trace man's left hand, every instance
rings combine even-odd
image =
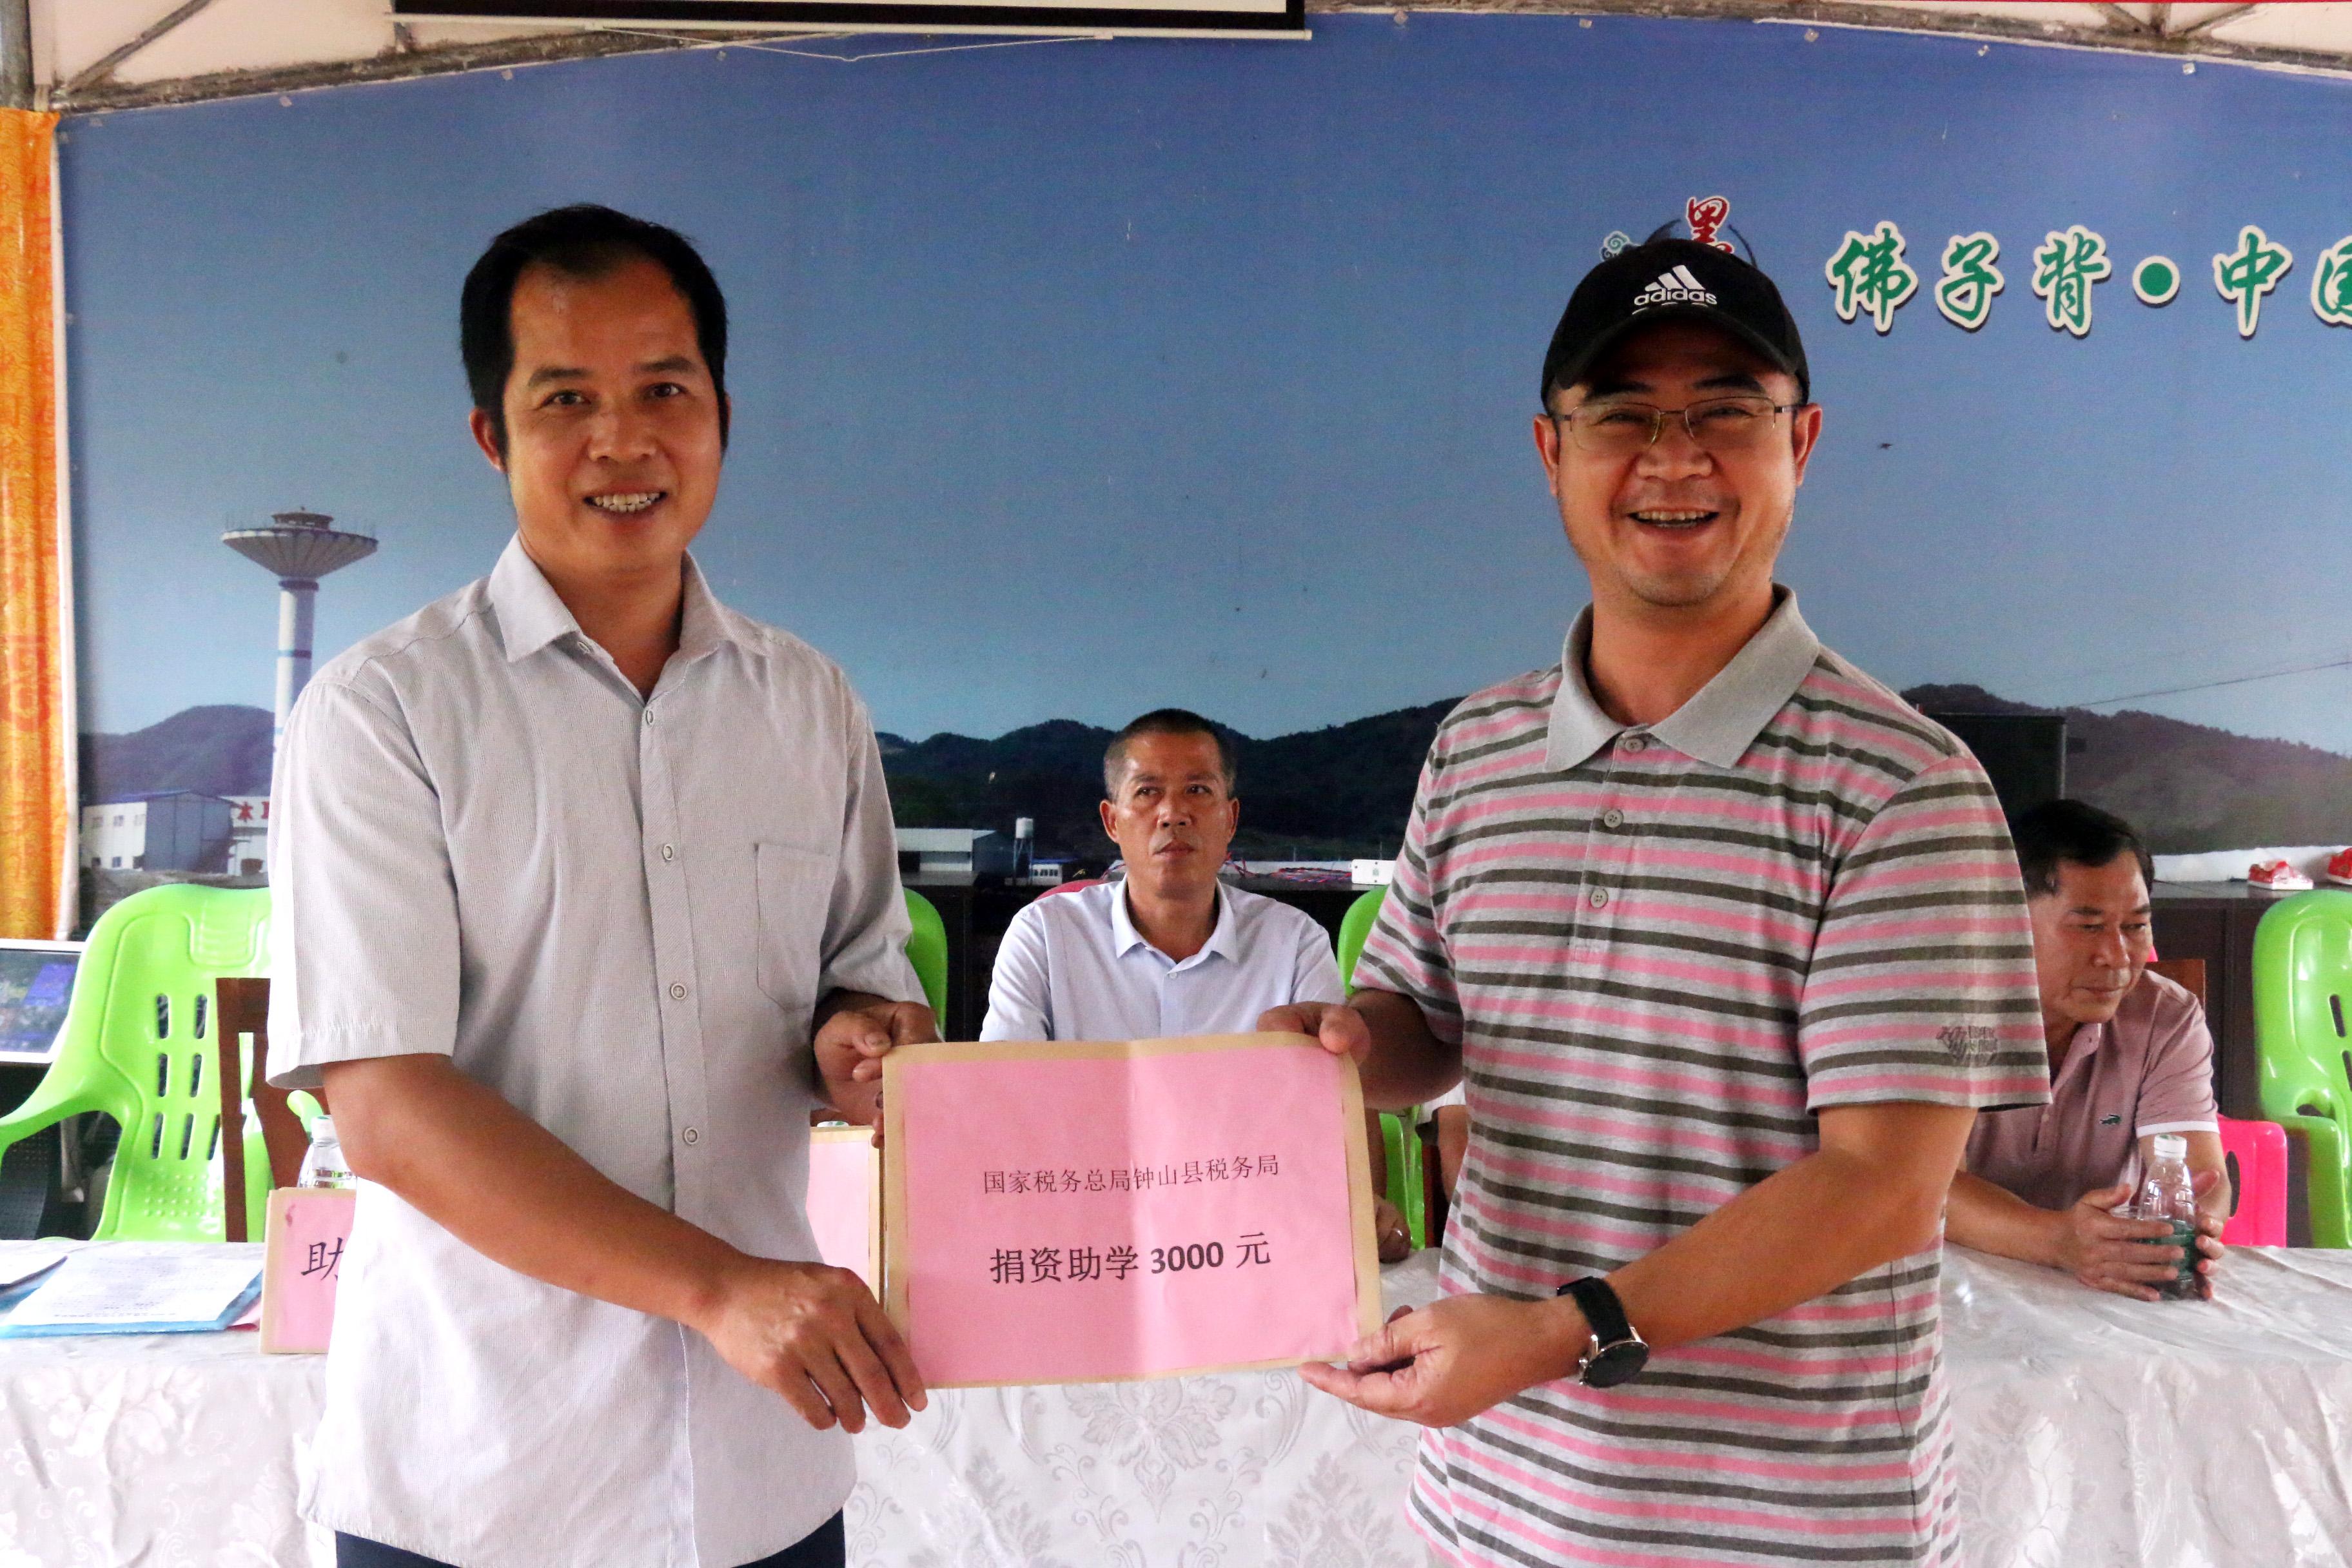
[[[839,1004],[817,1027],[814,1044],[822,1086],[831,1104],[847,1120],[866,1126],[877,1121],[883,1059],[897,1046],[936,1041],[940,1036],[928,1005],[863,997]]]
[[[1537,1384],[1571,1373],[1591,1332],[1571,1302],[1559,1300],[1528,1301],[1478,1293],[1444,1298],[1426,1308],[1401,1312],[1353,1348],[1345,1365],[1305,1363],[1299,1373],[1311,1385],[1368,1411],[1431,1426],[1454,1426]]]

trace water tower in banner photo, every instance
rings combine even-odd
[[[365,533],[334,528],[331,516],[299,510],[275,513],[268,526],[226,531],[221,542],[278,577],[280,590],[275,714],[277,736],[281,737],[293,704],[310,675],[315,599],[320,578],[374,552],[377,540]]]

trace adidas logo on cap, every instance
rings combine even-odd
[[[1678,265],[1653,280],[1633,301],[1633,311],[1672,303],[1693,303],[1716,306],[1718,302],[1716,295],[1705,288],[1685,265]]]

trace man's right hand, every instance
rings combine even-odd
[[[1311,1002],[1286,1005],[1269,1009],[1258,1019],[1257,1031],[1293,1033],[1315,1037],[1331,1054],[1347,1058],[1361,1067],[1370,1054],[1371,1034],[1363,1015],[1345,1004]]]
[[[927,1407],[927,1394],[904,1342],[869,1290],[853,1272],[827,1266],[744,1257],[722,1277],[709,1308],[691,1322],[744,1377],[782,1395],[813,1427],[824,1431],[837,1422],[851,1435],[863,1431],[867,1407],[887,1427],[905,1427],[913,1411]]]
[[[2168,1222],[2119,1217],[2109,1212],[2130,1198],[2133,1187],[2126,1183],[2087,1194],[2058,1216],[2057,1263],[2087,1287],[2148,1301],[2161,1300],[2156,1288],[2178,1278],[2181,1251],[2175,1246],[2149,1246],[2150,1240],[2171,1236]]]

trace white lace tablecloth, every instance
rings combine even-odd
[[[2055,1273],[1954,1250],[1943,1301],[1970,1568],[2279,1568],[2352,1561],[2352,1252],[2237,1250],[2217,1303],[2147,1305],[2092,1294]],[[859,1443],[862,1480],[845,1510],[853,1561],[863,1568],[1422,1568],[1426,1560],[1401,1507],[1415,1433],[1314,1394],[1290,1373],[1256,1373],[1131,1384],[943,1392],[907,1432],[870,1431]],[[294,1515],[293,1501],[321,1390],[320,1358],[261,1356],[250,1333],[0,1341],[0,1568],[322,1568],[331,1558]],[[1434,1256],[1425,1253],[1383,1278],[1391,1305],[1434,1295]]]

